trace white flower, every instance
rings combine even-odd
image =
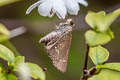
[[[71,15],[77,15],[79,10],[80,10],[79,4],[81,4],[85,6],[89,5],[88,4],[85,0],[39,0],[39,1],[35,3],[28,8],[26,12],[26,14],[29,14],[34,8],[38,7],[38,11],[40,15],[45,16],[51,17],[55,14],[61,19],[65,19],[66,14],[67,16],[67,12]]]

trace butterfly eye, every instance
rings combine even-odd
[[[72,20],[70,23],[71,26],[74,26],[74,22]]]

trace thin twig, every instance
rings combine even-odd
[[[87,70],[88,58],[89,50],[89,46],[87,44],[87,49],[86,53],[84,66],[83,70]]]
[[[87,73],[88,75],[87,70],[88,59],[89,53],[89,45],[87,43],[87,47],[86,54],[84,64],[83,71],[83,75],[81,79],[82,80],[87,80],[87,75],[86,77]]]

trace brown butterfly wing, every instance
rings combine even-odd
[[[47,51],[49,55],[49,57],[50,57],[52,61],[54,66],[59,70],[63,72],[65,72],[67,67],[68,57],[69,50],[71,43],[72,37],[72,33],[70,32],[68,33],[67,33],[61,36],[54,44],[50,44],[49,46],[51,46],[49,50],[48,48]],[[46,47],[48,47],[47,44]],[[48,43],[49,45],[49,42]]]

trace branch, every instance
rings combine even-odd
[[[87,68],[88,61],[89,51],[89,47],[87,43],[87,47],[86,54],[84,64],[83,71],[83,75],[81,79],[82,80],[87,80],[88,71]]]

